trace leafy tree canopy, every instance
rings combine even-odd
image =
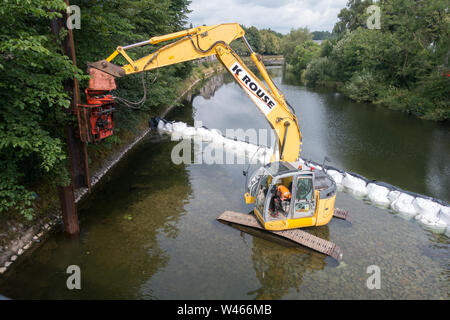
[[[64,0],[3,0],[0,7],[0,82],[0,99],[2,103],[0,110],[0,213],[6,211],[17,211],[28,219],[32,218],[32,200],[37,196],[32,191],[37,184],[44,183],[59,185],[68,183],[65,137],[63,130],[65,123],[72,118],[65,113],[70,103],[70,98],[64,90],[63,83],[75,76],[84,81],[88,80],[83,71],[88,61],[96,61],[107,56],[119,45],[123,45],[147,39],[153,35],[177,31],[185,27],[187,17],[189,0],[128,0],[114,1],[92,0],[72,0],[70,4],[79,6],[81,10],[81,30],[74,29],[75,43],[79,68],[74,67],[73,63],[62,53],[60,41],[65,35],[64,31],[57,37],[52,34],[50,27],[51,20],[62,16],[66,9]],[[174,96],[172,84],[174,78],[185,76],[190,70],[189,65],[185,64],[163,70],[159,77],[159,81],[148,90],[149,102],[144,111],[155,105],[173,102]],[[118,113],[118,126],[132,126],[130,119],[136,121],[137,115],[131,116],[128,110]],[[141,94],[138,80],[132,78],[123,86],[131,96]],[[142,54],[147,49],[136,50],[134,54]]]

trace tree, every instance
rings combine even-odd
[[[249,52],[247,48],[242,39],[238,39],[234,41],[233,41],[230,46],[239,56],[242,56],[249,55]]]
[[[328,40],[324,40],[321,44],[321,52],[320,56],[323,57],[328,57],[331,53],[333,49],[333,47],[332,43]]]
[[[340,38],[346,31],[351,31],[355,30],[359,27],[365,27],[368,16],[366,13],[366,8],[373,4],[373,0],[348,0],[347,7],[342,9],[338,15],[338,21],[335,25],[332,32]]]
[[[65,12],[66,6],[64,0],[35,0],[31,1],[3,0],[0,9],[0,70],[0,98],[3,104],[0,110],[0,211],[16,211],[28,218],[32,218],[32,201],[35,197],[33,192],[38,184],[61,185],[70,182],[66,166],[66,149],[63,129],[66,121],[74,121],[63,111],[70,105],[70,99],[64,90],[63,82],[76,76],[86,84],[88,78],[80,69],[85,70],[87,61],[97,61],[112,53],[116,47],[144,40],[152,36],[177,31],[185,27],[189,0],[130,0],[114,1],[92,0],[72,0],[71,4],[81,7],[81,29],[74,29],[75,45],[79,69],[61,52],[60,40],[65,36],[64,31],[57,38],[50,32],[50,21]],[[186,77],[190,70],[190,64],[182,64],[158,71],[158,80],[147,89],[148,102],[141,111],[131,111],[123,108],[116,115],[117,132],[124,128],[134,128],[136,123],[151,107],[172,103],[175,99],[174,83],[181,77]],[[117,80],[123,91],[118,93],[133,98],[141,95],[140,76]],[[128,51],[131,57],[148,53],[149,47]],[[109,140],[103,145],[109,145],[118,140]],[[89,146],[90,150],[95,150],[99,146]],[[127,61],[116,59],[119,64]]]
[[[445,76],[449,69],[448,63],[450,42],[450,15],[448,9],[448,0],[401,0],[382,0],[376,3],[381,9],[381,30],[369,30],[366,25],[367,17],[366,8],[374,2],[370,1],[351,0],[339,15],[339,20],[333,29],[337,39],[323,45],[321,56],[329,58],[326,64],[334,64],[334,82],[343,84],[342,88],[345,94],[356,100],[369,101],[386,105],[424,118],[441,120],[448,119],[450,112],[449,100],[450,92],[449,77]],[[311,68],[306,69],[305,78],[319,84],[329,82],[330,75],[321,71],[326,62],[322,58],[321,63],[310,62]]]
[[[280,40],[282,37],[282,35],[270,29],[266,29],[258,30],[256,27],[252,26],[248,28],[244,27],[243,28],[245,32],[245,36],[250,45],[255,52],[262,54],[271,55],[275,55],[280,54]],[[243,41],[238,40],[231,43],[231,47],[240,55],[247,55],[249,54],[248,50]]]
[[[315,31],[311,33],[312,35],[312,40],[326,40],[331,38],[331,33],[328,31]]]
[[[65,3],[61,0],[50,1],[40,0],[20,2],[10,0],[1,2],[0,11],[0,70],[0,97],[2,104],[0,111],[0,212],[7,210],[16,210],[26,217],[31,218],[31,208],[32,192],[28,191],[24,184],[32,179],[42,179],[43,175],[55,177],[60,179],[49,179],[56,182],[67,181],[67,172],[64,168],[63,161],[66,157],[62,131],[65,115],[63,109],[69,106],[70,101],[63,87],[63,81],[73,77],[73,75],[80,76],[80,71],[74,67],[69,59],[61,53],[58,40],[50,34],[50,20],[61,16],[60,12],[65,10]]]
[[[292,57],[292,61],[293,71],[299,75],[301,75],[301,73],[307,66],[315,57],[319,56],[320,52],[320,46],[313,41],[309,40],[305,42],[296,46]]]
[[[336,77],[335,70],[336,65],[327,57],[319,57],[312,60],[308,65],[305,72],[304,77],[307,85],[312,87],[317,86],[326,86],[333,82]]]
[[[260,33],[263,45],[263,50],[261,53],[269,55],[276,55],[280,53],[280,39],[277,35],[276,33],[269,29],[262,29],[264,30],[260,30]]]
[[[261,36],[257,28],[253,26],[252,26],[247,29],[245,29],[245,36],[250,45],[253,49],[255,52],[259,52],[259,53],[263,52],[263,44]]]
[[[289,34],[285,35],[281,41],[281,51],[284,56],[287,63],[292,65],[292,59],[296,46],[301,44],[308,40],[311,40],[312,37],[307,28],[301,28],[297,29],[292,29]]]

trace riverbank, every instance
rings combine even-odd
[[[266,56],[262,56],[263,62],[265,66],[283,66],[285,62],[284,56],[280,55],[264,55]],[[244,56],[246,57],[242,57],[242,59],[247,65],[250,68],[254,66],[253,62],[249,56]]]
[[[36,248],[38,243],[42,242],[48,233],[56,226],[61,225],[61,213],[56,190],[52,190],[47,186],[41,186],[39,196],[41,203],[36,213],[36,218],[31,221],[26,221],[15,215],[7,213],[1,216],[0,225],[0,274],[5,273],[11,266],[26,251]],[[198,60],[190,77],[181,81],[176,85],[176,89],[179,93],[177,99],[170,106],[159,106],[139,121],[134,130],[122,130],[117,134],[118,138],[115,143],[106,148],[88,149],[90,157],[91,184],[93,188],[105,175],[115,165],[138,143],[148,134],[148,118],[158,116],[164,116],[191,91],[204,80],[216,74],[224,71],[223,67],[217,60]],[[88,192],[87,188],[75,189],[75,198],[77,203],[87,196]]]
[[[448,99],[450,78],[445,70],[435,70],[434,73],[419,77],[410,83],[400,80],[396,82],[391,79],[396,75],[394,71],[381,75],[375,70],[356,70],[364,64],[359,63],[352,67],[347,63],[331,56],[318,56],[303,65],[303,69],[299,69],[296,61],[286,65],[286,69],[298,80],[308,87],[320,89],[326,88],[334,90],[359,103],[367,103],[384,107],[391,110],[400,111],[410,116],[425,120],[444,122],[449,122],[450,116],[450,105]]]
[[[321,58],[313,60],[307,68],[302,70],[300,75],[294,71],[292,65],[286,64],[285,67],[287,72],[286,77],[290,82],[298,82],[312,89],[319,90],[332,90],[341,94],[354,102],[383,107],[390,110],[399,111],[413,117],[423,120],[429,120],[449,124],[450,114],[450,107],[447,102],[441,101],[434,103],[419,89],[413,90],[396,88],[365,75],[356,76],[346,81],[325,75],[324,70],[333,67],[322,62]]]
[[[438,121],[444,123],[450,123],[450,107],[443,102],[440,107],[434,106],[427,98],[419,93],[407,89],[387,88],[387,85],[374,81],[373,85],[367,86],[364,79],[360,77],[355,80],[345,82],[339,81],[325,80],[313,85],[304,78],[309,77],[303,72],[300,78],[302,83],[312,88],[321,89],[331,89],[358,103],[366,103],[381,106],[391,110],[402,112],[414,117],[424,120]]]

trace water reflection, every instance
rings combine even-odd
[[[403,188],[407,188],[423,193],[429,193],[422,181],[425,177],[429,151],[433,137],[430,133],[431,127],[426,123],[420,124],[421,130],[417,130],[416,120],[409,117],[399,112],[393,112],[384,108],[371,105],[359,105],[350,101],[346,98],[329,93],[322,93],[324,109],[324,122],[328,123],[333,133],[333,137],[326,140],[331,157],[338,160],[344,169],[360,173],[371,179],[383,180]]]
[[[429,194],[435,194],[438,198],[447,199],[449,198],[450,182],[450,133],[439,126],[433,129],[432,140],[431,138],[429,150],[427,155],[426,174],[426,187]]]
[[[126,170],[117,177],[113,184],[105,186],[103,190],[96,191],[100,194],[107,194],[107,196],[92,197],[88,203],[83,204],[84,209],[79,214],[87,220],[81,223],[90,225],[94,230],[87,230],[89,246],[88,250],[95,253],[95,260],[91,261],[88,268],[96,271],[93,275],[92,279],[96,287],[103,284],[107,287],[111,279],[115,279],[114,284],[117,288],[126,287],[130,292],[118,291],[122,296],[140,298],[135,288],[166,266],[170,257],[160,248],[159,238],[163,235],[168,238],[177,238],[179,219],[184,213],[184,203],[189,197],[192,192],[185,166],[174,166],[168,161],[173,143],[153,143],[150,139],[138,147],[139,156],[127,158],[121,169]],[[99,296],[109,293],[107,288],[99,292]],[[151,293],[145,292],[145,298],[152,298]],[[95,216],[89,218],[89,212],[97,212]],[[102,270],[102,275],[95,274],[98,270]],[[122,277],[116,277],[119,271]]]
[[[202,81],[187,93],[183,98],[186,102],[192,103],[192,99],[196,96],[200,96],[207,100],[212,98],[217,90],[224,84],[224,74],[218,74]]]
[[[161,239],[174,239],[178,238],[180,218],[185,214],[184,206],[192,191],[189,181],[189,176],[184,165],[174,166],[170,161],[170,153],[174,143],[167,140],[155,144],[155,137],[150,136],[122,161],[88,199],[80,206],[79,213],[82,233],[78,239],[68,241],[61,232],[52,237],[34,252],[21,259],[21,263],[1,279],[1,292],[12,298],[27,299],[31,298],[124,299],[155,298],[151,290],[143,291],[138,290],[143,283],[165,268],[170,260],[170,256],[161,248]],[[82,290],[68,291],[65,284],[68,276],[65,271],[68,266],[74,264],[80,266],[82,273]]]
[[[246,293],[256,299],[281,299],[293,288],[298,294],[301,289],[304,274],[325,269],[327,256],[303,247],[290,241],[264,231],[259,230],[252,228],[233,224],[232,226],[253,236],[253,243],[251,256],[255,273],[259,283],[259,288]],[[328,226],[318,228],[310,229],[309,232],[326,240],[330,241],[329,231]]]
[[[346,170],[360,173],[370,179],[377,179],[413,191],[450,201],[449,186],[450,126],[417,119],[402,113],[384,107],[354,102],[334,91],[325,89],[312,90],[299,86],[291,74],[286,74],[282,79],[277,77],[275,82],[282,81],[281,88],[296,111],[304,137],[303,156],[321,161],[326,154],[333,160],[333,164]],[[435,171],[430,176],[429,171]]]

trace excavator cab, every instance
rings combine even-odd
[[[251,177],[246,196],[247,203],[255,203],[254,213],[265,229],[272,230],[281,230],[319,225],[326,223],[331,219],[333,212],[336,190],[336,186],[332,178],[322,171],[314,171],[314,168],[305,166],[305,169],[298,169],[289,162],[280,161],[278,162],[273,162],[257,170]],[[283,190],[288,190],[291,197],[282,197],[279,192],[281,185]]]

